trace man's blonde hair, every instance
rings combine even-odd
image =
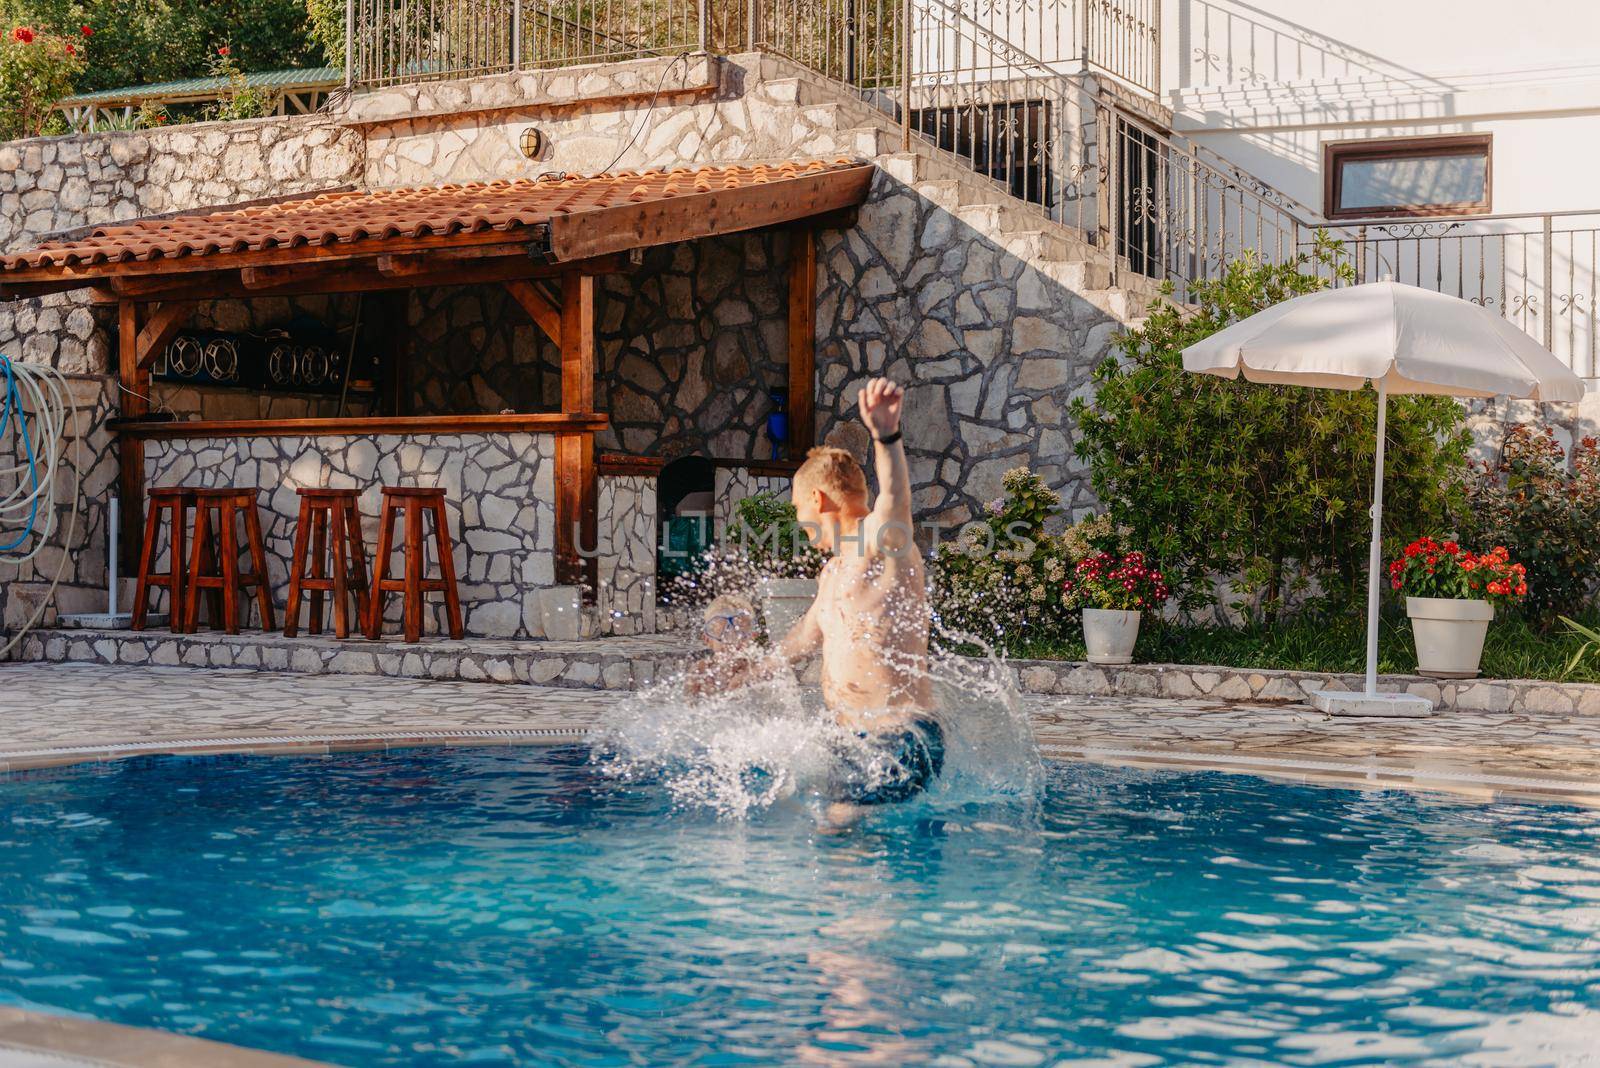
[[[836,501],[858,500],[864,504],[867,494],[867,485],[863,468],[849,452],[841,448],[823,445],[811,448],[804,462],[793,477],[793,495],[797,500],[814,489],[819,489]]]

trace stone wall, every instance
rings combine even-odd
[[[30,247],[56,233],[90,225],[352,184],[361,179],[364,150],[361,135],[319,115],[181,126],[162,130],[111,132],[0,143],[0,251]],[[83,294],[72,292],[0,305],[0,348],[31,362],[51,364],[71,372],[109,373],[114,324],[108,310],[91,308]]]
[[[597,295],[599,344],[596,404],[611,416],[611,427],[596,440],[599,449],[668,458],[688,454],[740,459],[771,455],[771,444],[764,431],[771,389],[787,387],[786,317],[788,240],[786,234],[755,233],[652,248],[629,273],[604,276]],[[560,410],[559,350],[498,285],[419,290],[411,300],[413,404],[420,414]]]
[[[655,477],[640,475],[601,475],[597,495],[597,601],[600,632],[619,635],[656,632],[656,578],[658,535],[658,512]]]
[[[514,433],[415,437],[393,435],[154,440],[146,442],[146,479],[149,486],[256,486],[275,604],[284,605],[301,487],[360,488],[363,530],[369,555],[375,550],[381,485],[436,485],[445,488],[464,623],[469,636],[517,639],[542,636],[538,591],[554,583],[554,436]],[[430,595],[425,634],[446,634],[441,595]],[[386,609],[391,630],[399,621],[400,597],[390,593]],[[438,574],[429,541],[428,573]]]
[[[78,419],[69,422],[60,445],[61,461],[54,504],[54,529],[43,550],[30,561],[20,564],[0,563],[0,625],[8,634],[35,617],[59,571],[60,584],[52,604],[38,620],[43,626],[53,623],[57,613],[105,612],[107,605],[108,516],[109,498],[115,489],[118,469],[114,440],[105,423],[117,410],[114,399],[115,381],[102,376],[72,375],[67,380],[71,398],[78,408]],[[0,437],[0,469],[16,468],[26,462],[15,419]],[[22,471],[14,478],[0,479],[0,495],[8,495],[28,475]],[[11,541],[21,529],[0,530],[0,540]],[[81,484],[75,500],[81,508],[73,525],[74,489]],[[32,540],[18,547],[18,553],[33,548]]]

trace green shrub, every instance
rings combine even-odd
[[[53,110],[57,101],[71,94],[74,81],[83,69],[88,38],[86,34],[67,35],[55,33],[29,21],[19,12],[0,21],[0,103],[0,140],[39,136],[62,124],[61,116]],[[9,15],[13,9],[8,7],[2,11]]]
[[[1352,272],[1338,244],[1319,232],[1311,250],[1283,264],[1266,264],[1248,255],[1227,265],[1219,277],[1195,284],[1191,297],[1197,309],[1155,306],[1144,326],[1120,338],[1121,358],[1109,357],[1094,372],[1095,398],[1075,400],[1072,411],[1082,433],[1077,452],[1090,464],[1093,484],[1113,521],[1164,570],[1185,609],[1212,603],[1214,576],[1229,576],[1239,609],[1254,618],[1274,619],[1291,596],[1316,588],[1335,605],[1359,598],[1365,583],[1376,410],[1374,392],[1261,385],[1183,372],[1181,349],[1284,299],[1324,288],[1327,274],[1349,281]],[[1447,397],[1402,397],[1389,400],[1385,527],[1402,543],[1419,530],[1444,529],[1460,497],[1468,443],[1461,406]]]
[[[963,646],[975,639],[1013,655],[1075,636],[1081,628],[1080,616],[1064,603],[1062,585],[1074,563],[1067,535],[1050,534],[1046,523],[1057,513],[1061,499],[1027,468],[1016,468],[1003,475],[1004,496],[992,502],[982,517],[966,527],[958,538],[937,548],[933,563],[933,605],[939,632],[944,641]],[[1090,541],[1090,534],[1075,527],[1083,545]],[[1115,538],[1109,528],[1099,536]]]
[[[742,499],[736,504],[734,519],[727,531],[728,542],[742,551],[745,558],[762,574],[774,577],[816,577],[827,558],[811,543],[798,523],[796,509],[792,503],[775,493],[764,492]]]
[[[1594,438],[1585,438],[1574,447],[1570,462],[1550,427],[1515,426],[1506,434],[1498,461],[1482,464],[1468,483],[1463,525],[1480,545],[1504,545],[1526,568],[1527,592],[1523,612],[1539,627],[1551,627],[1559,616],[1578,616],[1590,602],[1600,573],[1600,545],[1595,536],[1600,527],[1600,447]]]

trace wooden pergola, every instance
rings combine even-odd
[[[29,251],[0,258],[0,300],[89,288],[95,301],[116,306],[118,368],[123,387],[120,449],[125,545],[135,545],[143,511],[144,439],[160,436],[530,431],[557,435],[557,565],[563,582],[583,574],[575,537],[592,546],[596,503],[594,434],[608,423],[595,409],[597,276],[631,269],[637,249],[769,227],[789,227],[795,238],[789,279],[788,368],[792,445],[809,448],[813,425],[816,229],[848,225],[868,191],[873,165],[839,160],[531,180],[387,191],[342,190],[150,218],[68,232]],[[368,292],[390,301],[413,288],[470,284],[501,285],[561,353],[561,412],[518,415],[400,416],[404,369],[394,367],[395,337],[385,338],[387,417],[228,421],[201,423],[148,422],[151,367],[203,300]],[[387,307],[373,318],[390,332],[406,320],[402,308]]]

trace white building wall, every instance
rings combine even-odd
[[[1163,0],[1163,97],[1174,112],[1174,128],[1321,213],[1324,141],[1462,132],[1493,134],[1493,210],[1495,214],[1600,209],[1600,184],[1593,179],[1600,152],[1600,5],[1590,0],[1527,0],[1512,7],[1483,0],[1277,0]]]

